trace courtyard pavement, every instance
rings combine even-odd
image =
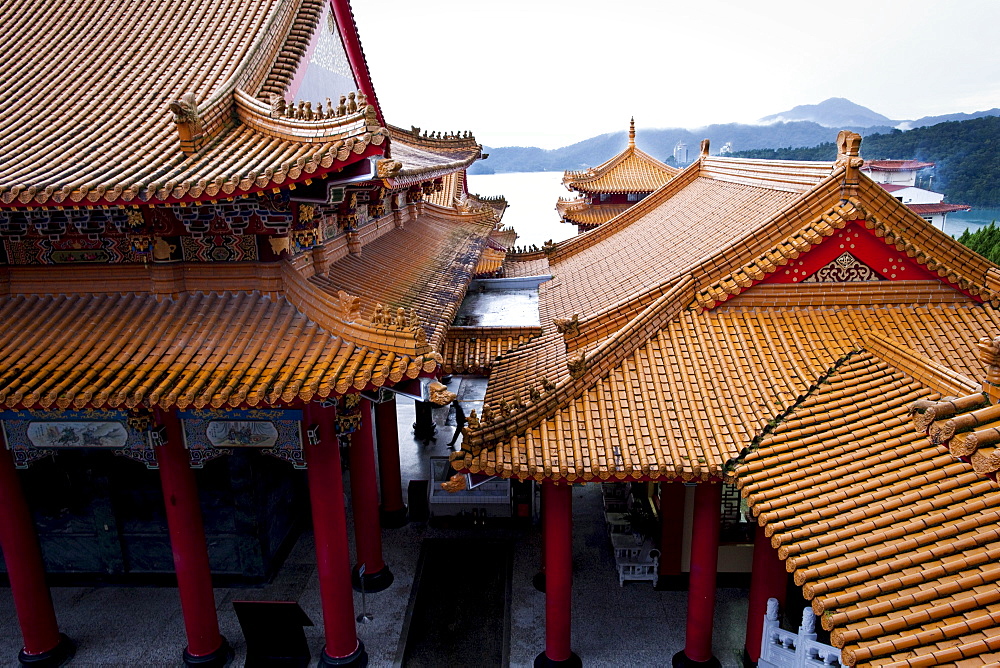
[[[667,666],[674,654],[683,648],[687,592],[655,591],[647,581],[619,585],[611,546],[604,524],[599,484],[574,487],[574,513],[573,648],[587,666]],[[78,643],[72,666],[180,666],[185,639],[177,590],[171,587],[52,587],[52,594],[61,629]],[[371,667],[393,666],[400,655],[400,641],[422,542],[425,538],[476,535],[487,537],[499,530],[488,527],[440,528],[413,522],[401,528],[383,531],[383,554],[396,579],[386,591],[367,595],[367,608],[374,620],[357,628],[369,654]],[[215,592],[221,630],[235,649],[234,667],[244,665],[245,641],[231,603],[238,600],[296,600],[316,625],[305,629],[314,663],[323,646],[321,610],[312,533],[304,532],[272,582],[261,586],[217,588]],[[530,583],[540,564],[540,527],[502,530],[515,538],[510,610],[510,666],[527,667],[544,647],[544,597]],[[453,409],[434,411],[439,433],[429,445],[412,441],[413,403],[400,398],[398,415],[404,492],[408,479],[427,479],[428,457],[446,455],[455,429]],[[743,644],[747,605],[746,589],[719,589],[717,594],[713,651],[723,666],[741,666],[738,653]],[[0,588],[0,666],[15,665],[21,641],[9,588]],[[485,380],[455,377],[450,385],[468,413],[485,391]],[[361,594],[355,593],[355,613],[361,612]],[[348,511],[349,532],[353,549],[353,528]]]

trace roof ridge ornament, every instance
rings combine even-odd
[[[990,397],[993,402],[997,403],[1000,398],[1000,336],[992,338],[984,337],[979,340],[978,347],[980,361],[987,369],[983,389]]]
[[[180,137],[180,147],[183,152],[189,155],[196,153],[206,144],[203,121],[198,107],[196,98],[193,93],[185,93],[179,99],[168,102],[168,108],[174,115],[173,119]]]
[[[635,127],[634,116],[630,119],[629,140],[629,148],[635,149]]]
[[[860,155],[861,138],[860,134],[847,130],[841,130],[838,135],[837,140],[838,155],[834,167],[845,167],[845,173],[841,195],[842,199],[846,199],[850,196],[856,194],[857,187],[859,182],[860,169],[864,162]]]
[[[710,145],[710,141],[707,137],[701,141],[700,146],[700,157],[704,158],[709,157]]]

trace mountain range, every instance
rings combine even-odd
[[[920,118],[915,120],[894,120],[843,98],[831,98],[818,104],[800,106],[762,118],[755,124],[717,124],[695,129],[674,128],[637,130],[636,143],[642,150],[672,165],[674,148],[680,142],[687,144],[689,160],[696,157],[700,140],[709,138],[714,155],[728,141],[735,151],[806,147],[834,141],[839,130],[846,129],[856,131],[863,136],[928,126],[948,121],[965,120],[989,116],[1000,116],[1000,109]],[[488,160],[478,162],[470,169],[470,173],[480,173],[576,170],[598,165],[624,149],[627,144],[626,132],[603,134],[562,148],[549,150],[533,147],[484,147],[484,152],[491,154]]]

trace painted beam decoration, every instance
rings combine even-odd
[[[182,419],[185,447],[189,450],[192,468],[202,468],[206,462],[232,452],[234,448],[258,448],[264,453],[290,463],[296,468],[305,468],[300,426],[302,418],[302,410],[253,409],[220,411],[208,410],[181,411],[178,415]]]
[[[91,410],[69,411],[7,410],[0,412],[0,419],[7,449],[11,451],[17,468],[26,468],[33,462],[46,457],[53,456],[60,450],[73,449],[105,449],[143,463],[149,468],[156,469],[157,465],[150,434],[150,422],[147,418],[124,411],[103,411]]]

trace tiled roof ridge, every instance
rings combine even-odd
[[[596,167],[575,171],[565,170],[562,182],[566,187],[585,192],[590,192],[586,185],[607,176],[613,175],[617,168],[630,158],[634,158],[648,167],[669,177],[676,176],[681,170],[667,165],[633,145],[629,145],[625,150]]]
[[[422,177],[418,180],[425,180],[433,178],[462,169],[466,168],[479,159],[480,155],[473,155],[461,159],[437,165],[423,167],[405,168],[401,169],[398,174],[388,180],[395,188],[413,180],[406,177]]]
[[[195,113],[205,120],[204,129],[206,137],[212,136],[229,126],[232,122],[231,108],[233,103],[232,96],[239,87],[255,91],[263,85],[271,64],[276,60],[276,55],[285,40],[274,39],[276,35],[289,33],[305,0],[278,0],[277,6],[255,37],[252,45],[247,49],[245,57],[236,65],[228,78],[224,81],[202,101],[196,103]],[[262,55],[269,50],[273,53],[269,58]]]
[[[281,265],[286,297],[298,310],[333,334],[360,345],[408,356],[425,356],[425,361],[436,358],[435,364],[440,361],[440,357],[427,342],[426,333],[416,314],[406,313],[407,321],[402,323],[390,322],[376,324],[361,317],[360,299],[341,290],[336,297],[328,294],[309,281],[302,273],[287,262]]]
[[[383,128],[372,131],[366,130],[359,135],[317,145],[305,154],[259,170],[234,172],[218,175],[209,180],[203,177],[181,180],[171,179],[166,181],[148,178],[132,183],[100,184],[96,186],[68,184],[62,187],[51,185],[42,188],[20,185],[6,186],[0,185],[0,203],[27,206],[73,204],[84,201],[105,206],[109,205],[148,204],[178,200],[205,200],[228,199],[234,196],[253,192],[310,176],[318,176],[317,172],[327,171],[337,162],[352,162],[372,147],[381,145],[385,138]],[[211,153],[214,149],[210,146],[205,150]],[[103,198],[105,204],[99,204]]]
[[[448,329],[442,349],[444,373],[467,373],[489,376],[497,359],[508,351],[514,350],[536,338],[542,334],[542,328],[538,326],[453,326]]]
[[[910,376],[935,391],[945,396],[967,394],[981,391],[980,385],[973,380],[911,349],[898,340],[869,331],[864,335],[864,348],[875,356]]]
[[[454,453],[452,459],[457,462],[469,451],[475,454],[488,445],[533,427],[552,415],[562,406],[583,394],[590,386],[604,376],[683,309],[694,285],[694,278],[687,276],[676,281],[672,287],[625,326],[590,352],[569,360],[570,375],[552,388],[543,387],[538,398],[521,410],[516,407],[484,407],[484,417],[482,423],[467,428],[461,451]],[[497,410],[499,414],[494,421],[486,410]],[[509,409],[507,414],[502,414],[505,408]]]
[[[389,133],[390,143],[397,141],[410,145],[434,151],[481,149],[480,145],[471,131],[451,132],[431,132],[430,134],[425,130],[421,136],[421,128],[412,126],[410,131],[387,123],[386,127]]]
[[[844,400],[838,391],[827,388],[816,396],[812,418],[804,420],[798,436],[793,436],[781,472],[770,441],[761,448],[756,469],[745,479],[744,496],[761,525],[771,529],[772,542],[794,579],[841,653],[844,664],[937,665],[942,662],[992,666],[995,660],[989,641],[1000,611],[997,584],[1000,572],[996,567],[1000,499],[988,482],[979,480],[966,464],[952,461],[945,451],[897,423],[906,420],[906,393],[875,400],[871,424],[860,425],[838,410],[831,417],[825,407]],[[864,359],[873,378],[891,366],[867,352],[857,356],[858,365],[850,365],[866,379]],[[922,386],[917,396],[932,398],[934,393]],[[808,448],[803,447],[803,434],[816,439]],[[767,485],[763,493],[745,491],[759,484]],[[905,371],[894,371],[891,378],[906,377]],[[785,473],[794,466],[794,477]],[[908,386],[921,387],[915,379]]]
[[[568,351],[579,349],[613,333],[637,316],[655,300],[672,290],[677,280],[675,276],[657,285],[643,290],[618,303],[580,318],[580,314],[564,314],[564,318],[554,318],[553,323],[565,338]]]
[[[836,360],[826,372],[816,377],[806,391],[798,396],[791,404],[768,420],[764,427],[754,436],[749,444],[741,450],[738,456],[727,461],[724,466],[725,475],[728,479],[735,480],[739,474],[738,470],[748,456],[758,449],[762,440],[773,433],[781,424],[787,420],[836,373],[846,365],[850,364],[861,351],[856,349],[849,351]]]
[[[530,251],[518,252],[508,252],[507,257],[507,262],[521,262],[547,259],[549,255],[543,250],[528,250]]]
[[[288,88],[292,81],[303,56],[307,53],[309,45],[322,16],[323,0],[303,0],[298,14],[299,18],[295,29],[289,31],[284,42],[278,51],[278,56],[261,87],[257,95],[263,99],[270,94],[282,95]]]
[[[601,176],[612,168],[616,166],[628,157],[636,150],[634,146],[628,146],[627,148],[597,166],[579,170],[565,170],[562,183],[568,187],[571,187],[577,183],[592,180]]]
[[[386,131],[373,124],[371,131],[315,145],[279,126],[279,132],[265,131],[263,137],[240,123],[235,108],[238,88],[254,95],[262,84],[286,37],[304,30],[297,23],[315,23],[312,0],[274,0],[252,32],[244,27],[245,45],[233,45],[220,52],[232,66],[225,70],[214,60],[214,79],[197,80],[170,94],[175,100],[156,98],[163,114],[145,112],[141,126],[121,115],[120,104],[90,101],[82,112],[93,122],[94,117],[116,111],[112,133],[126,126],[130,134],[96,150],[91,146],[87,161],[66,161],[66,167],[44,162],[30,144],[25,144],[29,158],[16,170],[8,169],[0,189],[0,203],[13,206],[66,205],[120,205],[172,201],[221,200],[327,172],[337,162],[352,162],[364,152],[383,143]],[[71,141],[58,144],[74,156],[82,149]],[[147,86],[137,93],[150,96],[156,91]],[[208,40],[201,32],[192,32],[199,39]],[[166,114],[168,108],[174,115],[173,122]],[[187,23],[183,29],[194,31]]]
[[[31,325],[0,328],[0,346],[7,361],[0,383],[0,400],[7,408],[132,408],[141,405],[169,408],[280,405],[381,385],[435,370],[437,361],[370,350],[327,332],[283,296],[273,297],[254,291],[192,291],[170,298],[135,292],[38,296],[21,294],[0,300],[0,311],[16,320],[20,315]],[[31,341],[47,340],[43,347]]]
[[[720,261],[736,246],[746,246],[751,252],[741,254],[755,256],[737,269],[711,282],[696,292],[697,306],[709,309],[750,287],[756,282],[777,271],[778,267],[806,252],[852,220],[859,219],[883,241],[976,298],[990,301],[995,306],[1000,305],[1000,292],[988,285],[986,273],[995,266],[928,224],[863,175],[859,188],[868,188],[874,199],[873,206],[865,207],[855,195],[838,201],[778,241],[763,237],[750,244],[745,240],[740,240],[723,249],[704,265],[711,268],[720,266]],[[841,172],[839,168],[827,182],[813,191],[809,196],[826,196],[827,201],[836,195],[833,188],[839,188],[837,181]],[[789,210],[804,205],[797,201],[774,216],[772,220],[788,217],[797,222],[799,218],[788,216]],[[901,230],[902,224],[915,222],[924,228],[911,235],[909,229]],[[972,275],[968,275],[965,264],[972,264]]]
[[[736,158],[708,155],[700,157],[702,175],[717,180],[761,187],[777,190],[801,193],[808,191],[829,177],[836,168],[835,163],[826,161],[800,161],[745,158]]]
[[[275,96],[270,104],[266,104],[238,87],[233,93],[237,117],[242,124],[262,134],[309,143],[328,143],[365,133],[377,133],[384,137],[388,136],[387,129],[379,126],[375,117],[375,108],[366,102],[358,107],[357,111],[340,116],[333,115],[333,110],[328,108],[329,113],[323,113],[321,107],[314,113],[309,103],[303,103],[303,108],[308,104],[308,115],[304,117],[293,116],[284,111],[286,107],[282,98]]]
[[[699,160],[695,162],[675,176],[660,188],[638,202],[623,214],[592,230],[555,244],[549,254],[549,263],[558,263],[599,243],[653,210],[699,177]]]
[[[838,170],[803,199],[794,200],[773,215],[765,222],[739,239],[734,240],[701,263],[704,273],[701,287],[697,291],[693,307],[710,309],[732,296],[736,296],[777,270],[791,259],[795,259],[848,223],[854,207],[840,199],[840,185],[837,179],[842,172]],[[807,214],[818,205],[824,209],[822,213],[810,215],[802,225],[802,208]]]
[[[1000,468],[1000,408],[998,404],[1000,381],[1000,338],[982,337],[977,344],[980,361],[987,367],[986,382],[980,387],[966,388],[964,392],[956,392],[937,401],[918,401],[909,408],[914,431],[926,435],[933,443],[947,446],[951,455],[971,464],[976,474],[988,476],[995,481]]]
[[[568,206],[564,205],[565,200],[560,200],[557,204],[557,213],[568,222],[588,228],[606,223],[628,210],[635,203],[591,204],[585,200],[581,203],[575,202]]]

